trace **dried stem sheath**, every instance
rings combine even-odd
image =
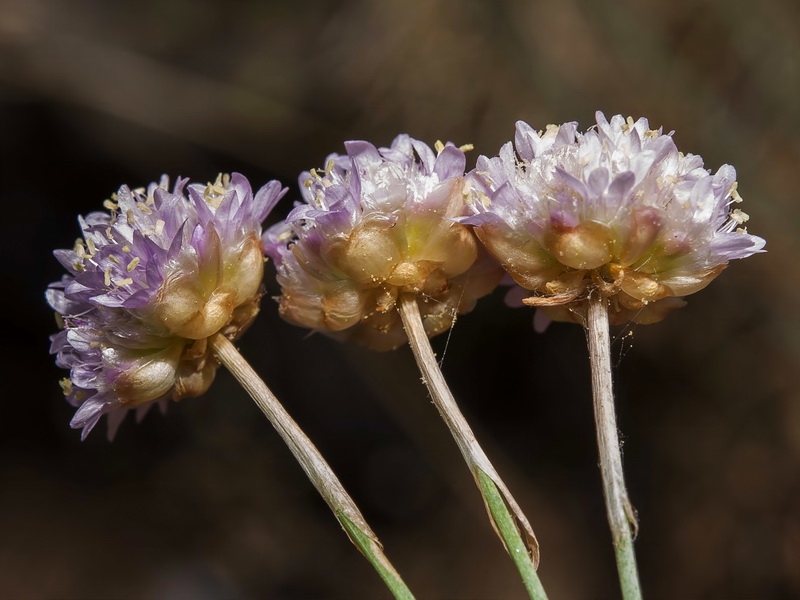
[[[332,510],[349,537],[376,570],[397,600],[413,600],[414,597],[383,552],[380,542],[343,486],[314,445],[289,415],[269,389],[229,340],[220,333],[210,339],[211,347],[217,358],[233,375],[255,402],[287,445],[312,483]]]
[[[470,470],[483,497],[492,525],[518,568],[531,598],[535,600],[546,600],[546,595],[536,573],[539,559],[538,543],[526,517],[478,443],[472,430],[459,409],[439,367],[424,328],[415,293],[403,293],[398,300],[398,308],[414,355],[432,399],[442,418],[451,432]]]
[[[632,527],[636,524],[625,486],[615,414],[610,355],[610,342],[607,298],[596,291],[587,299],[587,327],[593,391],[593,399],[601,472],[608,518],[611,529],[621,587],[624,600],[638,600],[642,598],[633,544]]]

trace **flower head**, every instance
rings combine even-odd
[[[363,343],[375,349],[391,349],[407,341],[395,305],[399,293],[417,293],[427,333],[432,336],[448,329],[456,312],[470,311],[477,298],[492,290],[502,273],[488,257],[479,255],[479,246],[470,229],[453,220],[465,214],[464,183],[465,156],[462,150],[452,145],[437,145],[438,155],[422,142],[400,134],[389,148],[378,149],[364,141],[346,142],[347,155],[329,155],[323,173],[312,170],[301,175],[300,182],[305,204],[298,204],[283,223],[271,228],[264,236],[266,252],[275,262],[282,291],[280,313],[290,322]]]
[[[634,120],[617,115],[608,122],[600,111],[596,114],[597,126],[581,135],[573,123],[548,127],[544,133],[535,131],[523,121],[517,123],[515,140],[504,145],[497,158],[480,157],[471,178],[471,205],[474,215],[461,221],[475,226],[476,234],[521,287],[534,293],[523,302],[540,307],[552,320],[577,320],[575,311],[591,290],[598,289],[609,298],[611,321],[649,323],[661,320],[672,309],[685,304],[680,298],[701,290],[727,266],[728,261],[761,252],[765,242],[741,227],[749,217],[733,205],[740,202],[734,168],[725,164],[714,175],[704,168],[701,156],[679,153],[670,134],[650,129],[647,119]]]
[[[220,332],[232,339],[240,335],[258,313],[264,260],[260,241],[261,223],[284,192],[277,181],[270,182],[253,197],[249,183],[242,175],[233,174],[208,185],[191,184],[180,178],[170,192],[166,176],[146,189],[132,190],[124,186],[104,205],[108,212],[94,212],[78,219],[83,233],[72,250],[57,250],[53,253],[70,274],[49,286],[46,297],[63,329],[51,338],[57,365],[70,369],[70,377],[61,383],[68,401],[78,408],[71,425],[87,435],[103,414],[109,414],[109,438],[130,408],[137,408],[140,417],[155,403],[195,396],[208,390],[218,365],[205,347],[209,337]]]

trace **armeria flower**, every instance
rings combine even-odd
[[[218,365],[206,348],[207,338],[219,332],[234,340],[248,327],[259,310],[264,260],[260,239],[261,223],[284,192],[277,181],[270,182],[253,197],[249,183],[242,175],[232,174],[206,186],[179,179],[170,193],[167,176],[145,189],[131,190],[124,185],[105,205],[109,212],[94,212],[78,219],[83,233],[72,250],[56,250],[54,254],[70,273],[51,285],[45,294],[63,329],[50,339],[58,366],[70,369],[70,377],[61,382],[68,401],[78,408],[70,424],[87,435],[103,414],[108,414],[110,438],[129,409],[135,408],[140,419],[155,402],[165,407],[167,401],[196,396],[208,390]]]
[[[479,245],[469,228],[452,220],[465,214],[464,183],[465,153],[451,144],[437,144],[438,155],[422,142],[400,134],[389,148],[378,149],[364,141],[346,142],[347,155],[329,155],[324,172],[311,171],[301,174],[300,185],[306,204],[298,204],[283,223],[271,228],[264,236],[266,252],[275,262],[282,291],[279,313],[290,322],[362,343],[375,349],[391,349],[407,341],[395,304],[400,293],[417,293],[427,333],[432,336],[448,329],[456,313],[471,310],[477,298],[494,289],[502,271],[485,255],[479,254]]]
[[[596,113],[597,126],[583,134],[577,132],[576,123],[548,127],[543,134],[518,121],[514,143],[505,144],[496,158],[480,157],[471,178],[473,216],[461,221],[474,225],[479,238],[522,288],[529,291],[524,303],[540,307],[551,319],[576,321],[578,309],[590,290],[598,289],[609,298],[611,322],[658,322],[671,310],[686,303],[680,298],[701,290],[726,267],[729,261],[761,252],[766,242],[741,228],[749,217],[733,205],[740,202],[734,168],[725,164],[713,175],[704,168],[701,156],[679,153],[670,134],[649,128],[648,120],[614,116],[609,123],[601,112]]]

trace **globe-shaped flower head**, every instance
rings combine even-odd
[[[306,203],[297,205],[284,222],[270,229],[264,236],[266,252],[275,262],[282,291],[279,310],[287,321],[382,350],[393,348],[407,341],[396,306],[399,293],[416,293],[427,333],[432,336],[449,328],[456,313],[471,310],[477,298],[493,290],[502,272],[480,249],[471,229],[452,220],[465,214],[464,179],[465,157],[462,150],[454,146],[437,144],[438,156],[428,145],[401,134],[389,148],[378,149],[365,141],[346,142],[347,155],[329,155],[323,172],[312,171],[301,174],[300,185]]]
[[[573,123],[548,127],[543,134],[518,121],[514,145],[507,143],[496,158],[480,157],[470,179],[472,216],[461,221],[475,226],[476,234],[522,288],[530,293],[522,302],[539,307],[552,320],[580,320],[581,307],[589,292],[596,289],[608,297],[611,323],[659,321],[672,309],[685,304],[681,298],[702,289],[725,268],[731,259],[744,258],[762,250],[765,240],[747,233],[742,226],[749,217],[733,205],[739,202],[735,170],[727,164],[711,175],[699,156],[679,152],[671,136],[649,128],[647,119],[634,120],[617,115],[608,122],[602,113],[596,113],[597,126],[581,135]]]
[[[55,256],[70,273],[49,287],[46,296],[64,329],[53,337],[51,351],[57,355],[57,365],[70,369],[70,377],[61,383],[67,398],[78,409],[70,425],[82,429],[84,438],[104,413],[109,415],[110,438],[129,409],[136,408],[140,417],[154,404],[199,395],[209,388],[218,365],[207,349],[207,339],[219,332],[234,340],[251,322],[259,310],[264,259],[260,241],[261,223],[284,192],[277,181],[270,182],[253,197],[248,181],[237,173],[206,186],[179,180],[170,193],[166,176],[146,189],[132,190],[124,186],[105,205],[109,212],[94,212],[79,220],[83,233],[72,250],[55,250]]]

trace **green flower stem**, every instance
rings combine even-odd
[[[228,339],[218,333],[210,339],[210,347],[221,364],[227,368],[252,398],[290,449],[312,483],[329,506],[351,540],[373,566],[397,600],[413,600],[413,595],[383,552],[382,545],[341,483],[310,440],[288,414],[266,385]]]
[[[624,600],[641,600],[642,596],[634,552],[632,527],[636,528],[636,520],[626,492],[615,414],[610,355],[610,342],[607,298],[598,292],[593,292],[587,301],[587,329],[592,378],[593,398],[601,472],[608,518],[610,525],[621,587]]]
[[[415,293],[402,293],[398,300],[398,307],[409,342],[434,404],[451,432],[480,490],[492,524],[518,569],[533,600],[547,600],[536,572],[539,558],[538,543],[528,520],[478,443],[469,425],[459,409],[439,367],[424,328]]]
[[[531,562],[529,554],[504,500],[497,487],[488,475],[479,469],[477,473],[480,486],[490,512],[493,516],[497,528],[511,557],[522,577],[525,588],[532,599],[539,599],[546,600],[546,593]]]

